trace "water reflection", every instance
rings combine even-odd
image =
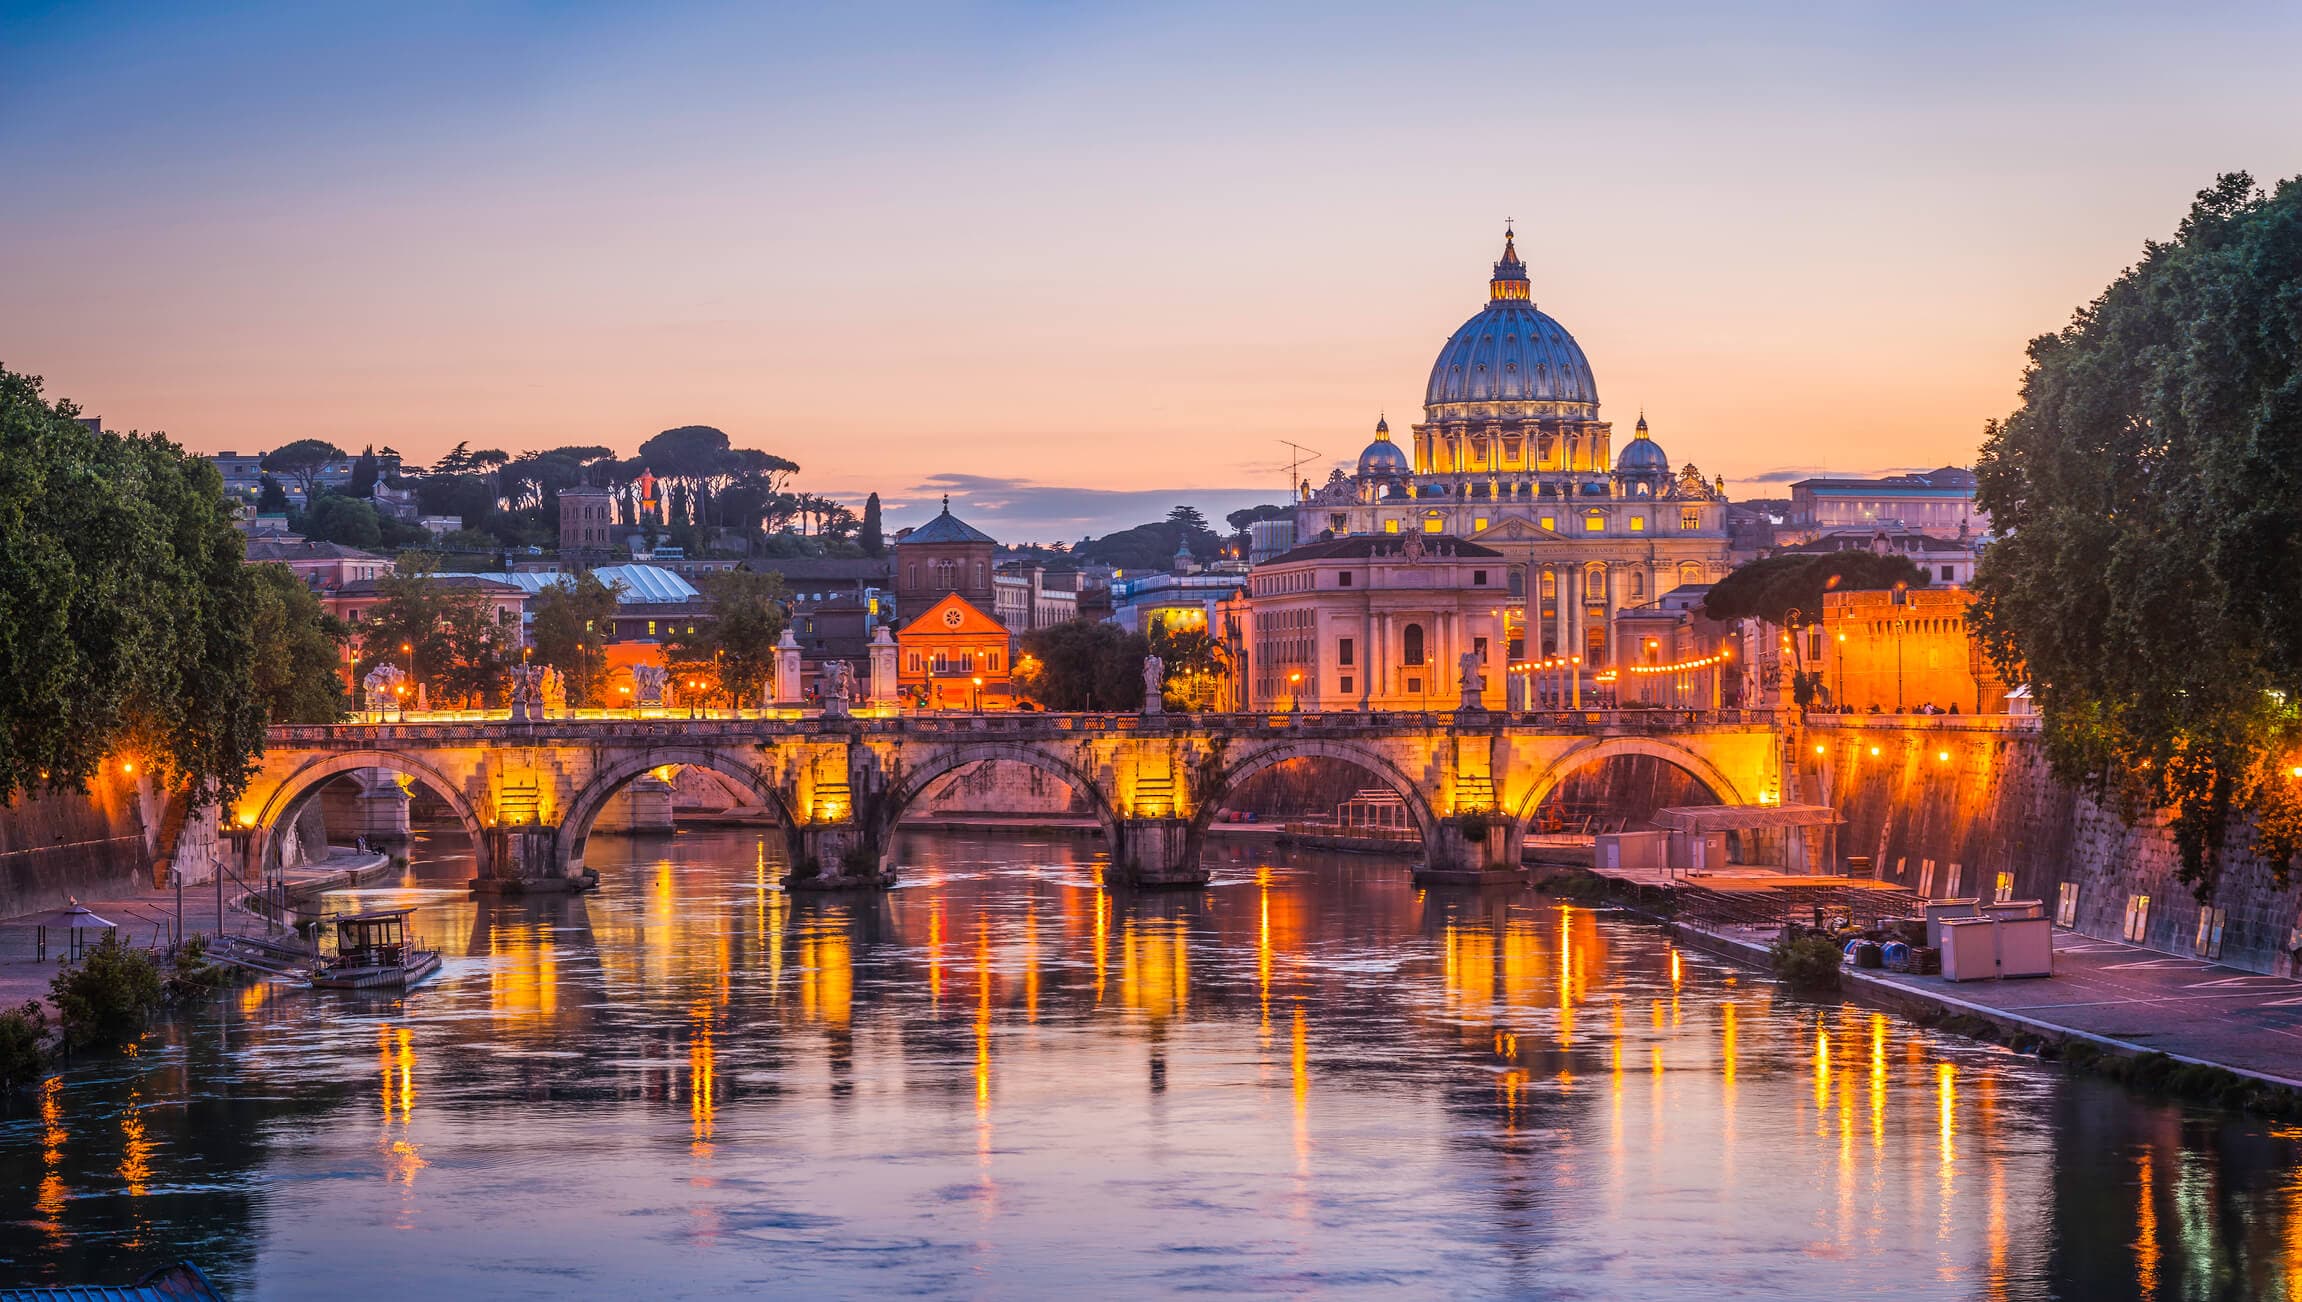
[[[1076,843],[910,838],[911,886],[883,899],[795,899],[776,890],[775,849],[754,836],[594,841],[605,887],[589,899],[474,900],[453,887],[460,864],[358,898],[416,903],[419,930],[450,957],[440,978],[406,998],[258,989],[152,1035],[136,1057],[82,1061],[0,1117],[0,1183],[21,1211],[0,1225],[0,1267],[28,1278],[109,1277],[188,1254],[248,1296],[463,1294],[481,1277],[495,1296],[744,1288],[977,1294],[1132,1289],[1460,1291],[1674,1298],[1763,1289],[1784,1296],[2183,1298],[2278,1296],[2302,1282],[2302,1132],[2152,1102],[1860,1008],[1796,1001],[1624,918],[1526,896],[1417,892],[1394,864],[1343,858],[1239,858],[1201,895],[1139,896],[1105,890],[1091,850]]]

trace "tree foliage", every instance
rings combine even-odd
[[[1109,623],[1072,621],[1033,630],[1022,639],[1023,660],[1017,665],[1016,684],[1021,693],[1044,708],[1057,711],[1132,710],[1140,708],[1143,700],[1143,661],[1149,650],[1146,639]]]
[[[861,519],[859,541],[863,554],[875,558],[885,554],[885,540],[880,499],[875,491],[868,495]]]
[[[307,438],[293,441],[265,455],[259,464],[261,470],[287,476],[299,485],[307,502],[316,494],[318,476],[329,465],[344,458],[343,450],[324,440]]]
[[[361,629],[361,652],[356,671],[362,676],[378,663],[389,661],[411,669],[431,704],[482,699],[502,680],[517,631],[500,623],[492,604],[482,593],[438,580],[436,559],[417,555],[404,557],[396,571],[378,580],[379,600],[368,608]]]
[[[1075,558],[1083,563],[1111,565],[1123,570],[1163,572],[1169,569],[1178,550],[1187,549],[1194,558],[1204,561],[1217,557],[1224,541],[1208,527],[1196,508],[1177,506],[1166,519],[1096,538],[1083,539],[1072,551]]]
[[[1292,519],[1295,513],[1292,506],[1265,504],[1230,512],[1225,519],[1235,533],[1246,531],[1251,524],[1262,521]]]
[[[287,566],[269,563],[249,567],[255,591],[251,624],[255,644],[265,650],[254,661],[255,690],[272,724],[320,724],[337,722],[349,705],[340,670],[348,626],[327,613],[313,593]]]
[[[1904,555],[1861,551],[1780,554],[1743,565],[1716,583],[1704,597],[1704,614],[1717,621],[1756,618],[1777,625],[1789,625],[1794,610],[1800,626],[1821,622],[1825,594],[1834,591],[1885,590],[1900,584],[1911,589],[1928,586],[1928,574]]]
[[[260,475],[256,511],[261,514],[285,514],[290,510],[291,504],[284,488],[274,476],[267,473]]]
[[[1173,627],[1163,618],[1155,622],[1145,640],[1147,653],[1159,655],[1163,663],[1163,696],[1165,703],[1178,709],[1199,710],[1213,708],[1229,658],[1222,642],[1205,627]]]
[[[601,705],[600,692],[606,673],[606,647],[612,632],[617,606],[615,591],[588,570],[566,583],[544,586],[531,602],[530,634],[535,660],[558,670],[564,678],[571,704],[589,709]]]
[[[2259,850],[2283,872],[2302,839],[2302,784],[2290,772],[2302,759],[2302,608],[2295,576],[2302,571],[2302,181],[2288,180],[2266,196],[2241,172],[2202,192],[2171,243],[2148,243],[2142,258],[2060,332],[2033,340],[2019,409],[1988,429],[1978,469],[1978,499],[2004,537],[1987,549],[1977,570],[1975,622],[1989,652],[2010,678],[2026,675],[2043,713],[2047,751],[2058,772],[2116,796],[2123,811],[2168,810],[2185,880],[2205,898],[2234,815],[2252,815]]]
[[[62,968],[51,983],[51,1000],[58,1009],[60,1024],[67,1044],[74,1046],[117,1043],[137,1036],[162,1003],[163,987],[160,969],[147,953],[123,944],[115,930],[85,952],[78,964]]]
[[[714,613],[708,622],[698,622],[692,635],[678,625],[663,639],[666,660],[683,665],[709,663],[716,665],[720,688],[738,704],[756,703],[773,678],[775,648],[788,621],[787,597],[781,574],[737,570],[701,575],[698,582]]]
[[[236,795],[262,742],[264,710],[254,688],[253,580],[243,564],[244,542],[232,526],[216,468],[157,435],[98,433],[79,423],[73,404],[43,400],[39,379],[0,370],[0,804],[25,789],[78,786],[113,756],[134,755],[156,779],[185,786],[193,797]]]

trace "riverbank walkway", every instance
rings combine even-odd
[[[1846,991],[1903,1009],[1927,1008],[1982,1017],[1996,1024],[2058,1038],[2075,1036],[2127,1054],[2161,1053],[2181,1061],[2213,1065],[2292,1089],[2302,1089],[2302,981],[2246,971],[2208,961],[2055,929],[2052,977],[1951,982],[1940,977],[1848,968],[1841,974]],[[1681,925],[1678,930],[1692,943],[1764,965],[1773,933],[1759,928]]]
[[[11,919],[0,918],[0,1008],[15,1008],[32,999],[47,1004],[50,985],[69,939],[51,928],[46,958],[35,958],[33,931]],[[147,889],[99,898],[83,898],[79,902],[95,914],[116,925],[124,942],[143,949],[165,945],[177,927],[178,894],[173,889]],[[181,935],[279,935],[280,928],[234,904],[244,888],[228,880],[220,921],[213,882],[187,886],[182,893]],[[325,860],[300,865],[284,873],[291,900],[309,899],[330,890],[362,884],[391,869],[388,855],[341,850]],[[92,944],[102,936],[83,932],[83,940]]]

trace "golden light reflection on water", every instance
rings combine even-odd
[[[2136,1218],[2136,1235],[2133,1241],[2137,1285],[2144,1297],[2156,1297],[2159,1289],[2160,1248],[2158,1240],[2158,1224],[2152,1150],[2145,1146],[2137,1156],[2138,1200]]]
[[[714,1010],[710,1003],[699,1001],[689,1008],[690,1028],[688,1050],[690,1115],[691,1119],[691,1153],[701,1159],[708,1159],[712,1154],[717,1111],[716,1051],[714,1041]]]
[[[1304,1260],[1351,1257],[1346,1207],[1355,1188],[1437,1209],[1503,1241],[1529,1223],[1556,1224],[1625,1261],[1701,1255],[1657,1246],[1653,1195],[1703,1189],[1740,1251],[1773,1254],[1790,1296],[1822,1295],[1840,1270],[1897,1271],[1946,1296],[2040,1298],[2061,1199],[2091,1188],[2092,1247],[2120,1288],[2209,1296],[2238,1269],[2256,1297],[2302,1274],[2302,1175],[2232,1194],[2207,1143],[2168,1127],[2149,1149],[2104,1144],[2119,1179],[2058,1167],[2086,1153],[2054,1148],[2062,1075],[1945,1039],[1872,1011],[1775,997],[1764,979],[1661,944],[1635,922],[1533,898],[1411,893],[1356,865],[1316,882],[1287,860],[1255,866],[1253,884],[1191,896],[1108,895],[1044,873],[969,871],[871,903],[783,895],[756,840],[746,836],[717,884],[687,864],[665,879],[650,849],[632,874],[585,901],[480,906],[465,934],[486,960],[390,1008],[391,1023],[335,1028],[355,1111],[382,1164],[347,1167],[442,1226],[471,1164],[423,1159],[472,1121],[509,1117],[601,1072],[644,1072],[631,1089],[582,1102],[612,1135],[616,1108],[643,1099],[655,1141],[675,1144],[683,1076],[691,1161],[675,1165],[697,1224],[715,1224],[741,1165],[791,1160],[738,1139],[810,1122],[823,1214],[865,1226],[875,1214],[935,1218],[940,1208],[856,1192],[881,1149],[948,1165],[932,1185],[975,1209],[958,1239],[1015,1262],[1034,1219],[1061,1227],[1079,1175],[1049,1158],[1057,1144],[1084,1143],[1081,1171],[1174,1160],[1187,1147],[1217,1151],[1248,1197],[1283,1198]],[[172,1187],[173,1113],[157,1107],[101,1115],[66,1142],[62,1093],[43,1087],[39,1146],[24,1145],[22,1243],[61,1240],[118,1175],[133,1193]],[[1321,1034],[1320,1143],[1314,1140],[1309,1028]],[[310,999],[265,1004],[263,1021],[292,1028]],[[424,1040],[428,1115],[415,1119],[417,1039]],[[1466,1291],[1527,1292],[1527,1281],[1478,1276]],[[642,1195],[662,1173],[641,1164],[618,1174]],[[1184,1219],[1179,1230],[1221,1241],[1227,1226]]]

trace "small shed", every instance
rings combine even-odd
[[[1728,859],[1726,837],[1732,832],[1740,842],[1740,862],[1763,863],[1778,854],[1784,871],[1796,874],[1828,873],[1836,863],[1836,829],[1843,819],[1829,806],[1797,804],[1678,806],[1657,810],[1650,821],[1671,834],[1670,865],[1692,871],[1723,867]]]

